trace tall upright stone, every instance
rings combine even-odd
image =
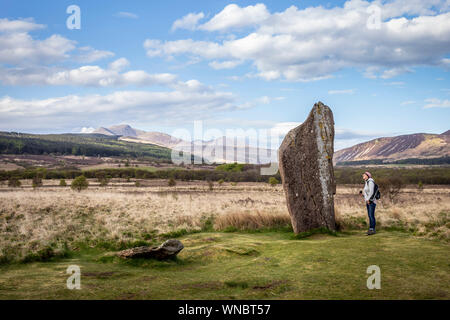
[[[304,232],[312,229],[324,227],[335,231],[334,196],[336,189],[333,166],[334,138],[334,123],[333,114],[330,108],[319,101],[313,107],[307,119],[299,126],[289,131],[279,149],[279,168],[285,194],[293,228],[295,233]]]

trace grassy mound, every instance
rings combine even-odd
[[[35,262],[24,264],[13,264],[0,266],[0,299],[450,299],[450,265],[448,261],[449,245],[443,242],[414,237],[404,232],[382,231],[368,238],[360,232],[330,235],[319,233],[300,239],[292,237],[291,232],[202,232],[180,236],[185,248],[176,259],[168,261],[138,260],[124,261],[111,254],[110,249],[82,248],[69,257],[45,262]],[[81,290],[67,290],[66,285],[68,265],[78,265],[81,269]],[[366,288],[367,268],[371,265],[378,265],[381,270],[381,290],[370,290]]]

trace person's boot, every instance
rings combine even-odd
[[[376,231],[372,229],[369,229],[367,233],[368,237],[370,235],[372,235],[376,233]]]

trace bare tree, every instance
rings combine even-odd
[[[395,177],[391,177],[389,178],[379,179],[377,183],[379,187],[381,195],[387,195],[391,203],[395,203],[401,190],[403,189],[404,185],[403,181],[399,178]]]

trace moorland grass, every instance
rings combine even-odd
[[[175,259],[163,261],[141,259],[128,261],[114,256],[114,252],[105,249],[85,247],[80,249],[68,258],[23,264],[12,264],[0,266],[0,299],[450,299],[450,265],[448,259],[449,245],[440,241],[417,238],[407,233],[382,231],[369,238],[359,231],[331,235],[320,233],[296,239],[288,232],[217,232],[211,231],[185,235],[180,237],[185,247]],[[81,267],[81,290],[70,290],[66,288],[67,266],[76,264]],[[370,290],[366,288],[367,268],[371,265],[378,265],[381,270],[381,290]]]

